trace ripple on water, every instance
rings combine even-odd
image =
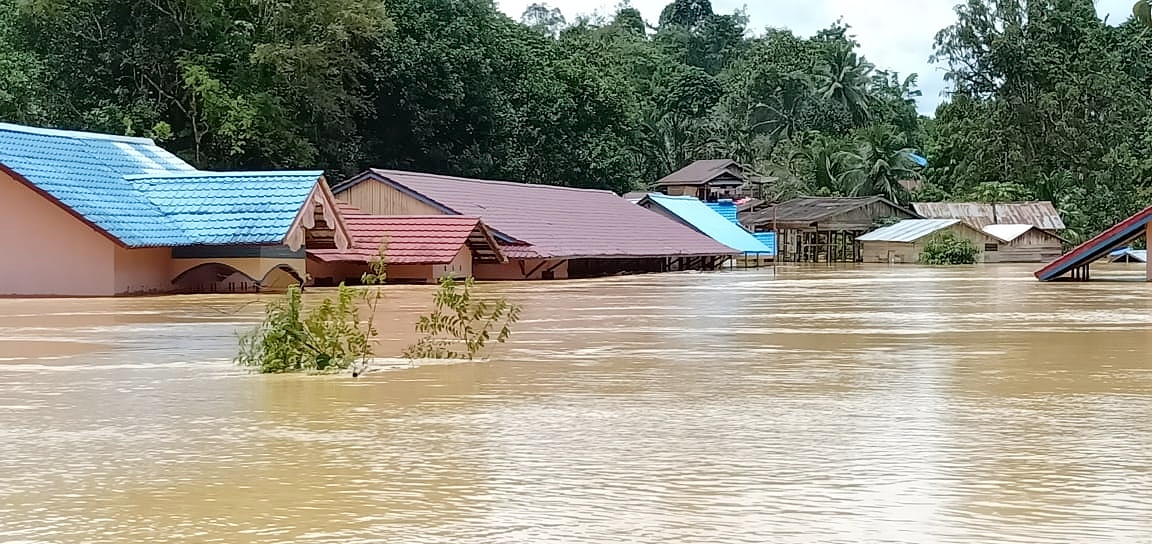
[[[775,271],[629,277],[593,281],[482,286],[514,298],[527,308],[512,341],[487,362],[434,365],[385,357],[364,378],[248,375],[230,363],[237,327],[255,316],[248,300],[222,296],[69,301],[0,301],[0,330],[36,343],[66,338],[68,346],[99,344],[101,349],[72,352],[66,347],[16,355],[0,354],[0,533],[2,542],[225,542],[582,543],[591,542],[956,543],[1145,542],[1152,531],[1152,430],[1140,423],[1152,409],[1152,288],[1143,284],[1045,285],[1029,280],[1027,268],[991,267],[983,274],[912,267],[781,269]],[[428,293],[397,289],[389,292],[397,326],[407,327]]]

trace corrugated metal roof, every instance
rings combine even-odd
[[[675,221],[633,204],[610,191],[473,179],[393,170],[370,170],[334,188],[338,194],[361,182],[380,182],[387,183],[450,214],[478,217],[504,237],[502,248],[507,256],[521,258],[591,258],[731,255],[735,251]]]
[[[865,234],[855,238],[859,241],[895,242],[913,242],[959,223],[959,220],[949,219],[909,219]]]
[[[323,172],[255,172],[217,173],[200,171],[146,139],[91,133],[36,128],[0,123],[0,164],[128,247],[156,247],[204,244],[264,244],[281,242]]]
[[[1152,220],[1152,207],[1149,207],[1132,216],[1079,245],[1034,273],[1037,278],[1042,281],[1050,281],[1078,268],[1089,264],[1103,257],[1116,248],[1122,246],[1139,237],[1144,235],[1146,227]]]
[[[1112,262],[1148,262],[1147,250],[1136,250],[1126,247],[1109,253],[1109,260]]]
[[[658,206],[678,217],[685,223],[700,232],[727,246],[745,253],[773,254],[773,250],[759,241],[749,232],[735,222],[724,217],[696,198],[688,196],[670,196],[659,194],[650,194],[639,203]],[[734,205],[728,207],[735,209]]]
[[[916,217],[915,213],[879,196],[870,196],[866,197],[800,197],[777,204],[747,215],[741,220],[744,225],[767,225],[773,223],[780,224],[782,228],[804,226],[825,221],[845,213],[876,203],[882,203],[891,208],[893,213]]]
[[[987,225],[982,230],[986,233],[1005,242],[1010,242],[1017,239],[1024,234],[1036,228],[1032,225],[1024,224],[997,224],[995,225]]]
[[[471,241],[482,245],[481,251],[500,260],[500,249],[479,218],[451,215],[413,216],[379,216],[369,215],[351,206],[341,205],[341,209],[354,243],[348,250],[331,249],[307,251],[310,256],[325,262],[369,262],[379,257],[379,249],[386,239],[385,254],[386,262],[392,264],[450,264],[463,247]]]
[[[1028,224],[1044,230],[1062,230],[1066,228],[1058,212],[1050,201],[1036,201],[1035,202],[989,203],[965,202],[944,202],[912,203],[913,207],[918,214],[926,218],[951,219],[958,219],[979,230],[988,225],[995,224]]]

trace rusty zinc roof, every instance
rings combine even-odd
[[[309,256],[325,262],[370,262],[379,256],[379,249],[384,243],[386,262],[392,264],[447,264],[452,262],[461,249],[467,246],[472,248],[478,262],[503,262],[504,258],[497,243],[480,218],[448,215],[434,216],[381,216],[369,215],[354,207],[340,202],[340,209],[353,240],[352,247],[346,250],[332,249],[308,250]]]
[[[918,214],[927,218],[958,219],[979,230],[991,224],[1025,224],[1049,231],[1064,230],[1066,226],[1052,203],[1048,201],[1034,201],[1036,202],[988,203],[964,202],[944,202],[914,203],[913,207]]]
[[[758,225],[769,226],[774,223],[783,228],[796,228],[826,221],[847,212],[876,203],[883,203],[895,210],[916,219],[917,215],[880,196],[868,196],[866,197],[801,197],[786,201],[749,214],[741,218],[742,223],[749,226]]]
[[[745,178],[741,167],[736,161],[729,159],[712,159],[710,160],[698,160],[672,173],[656,182],[655,185],[702,185],[726,175],[730,179],[724,180],[736,184],[742,184]]]
[[[440,209],[447,214],[477,217],[494,230],[505,256],[516,258],[620,258],[734,255],[738,252],[682,224],[636,205],[610,191],[463,178],[413,172],[372,169],[336,187],[336,194],[364,181],[386,183],[413,197]]]

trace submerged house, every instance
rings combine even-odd
[[[198,170],[148,139],[0,124],[0,198],[7,210],[0,217],[0,248],[6,256],[0,264],[0,295],[95,296],[182,291],[226,291],[274,288],[302,281],[306,275],[306,248],[348,248],[349,237],[321,172],[212,172]]]
[[[654,193],[646,196],[637,203],[641,206],[656,212],[695,230],[729,247],[739,251],[749,258],[774,257],[775,248],[765,243],[743,227],[736,221],[731,220],[720,213],[713,207],[692,196],[670,196]],[[736,216],[736,206],[728,201],[732,217]]]
[[[307,251],[309,273],[317,285],[334,285],[341,282],[356,283],[363,274],[370,272],[370,263],[382,258],[387,265],[386,278],[390,283],[433,283],[446,275],[459,279],[473,276],[475,264],[501,264],[507,262],[493,233],[479,218],[453,215],[405,216],[383,216],[369,215],[358,209],[341,203],[340,209],[352,238],[351,248],[343,249],[311,249]]]
[[[1038,229],[1052,233],[1058,233],[1066,228],[1061,216],[1050,201],[1033,201],[1027,202],[985,203],[973,202],[921,202],[912,204],[914,211],[922,217],[938,219],[958,219],[977,229],[981,229],[989,225],[1003,224],[1032,225]]]
[[[754,232],[777,232],[778,259],[793,262],[857,262],[863,260],[858,237],[885,223],[919,217],[916,213],[879,196],[864,197],[800,197],[740,216],[741,223]]]
[[[959,220],[951,219],[909,219],[881,228],[858,237],[864,262],[897,264],[902,263],[918,263],[925,246],[933,237],[948,232],[957,238],[970,241],[978,250],[977,262],[999,262],[989,255],[998,255],[993,248],[997,247],[1003,241],[988,233],[975,229]]]
[[[712,160],[698,160],[664,177],[653,184],[653,189],[657,192],[671,196],[691,196],[709,202],[721,199],[733,199],[743,194],[743,188],[748,180],[745,170],[737,161],[726,159],[714,159]]]
[[[739,252],[670,219],[636,205],[609,191],[472,179],[403,171],[372,169],[334,187],[337,197],[368,214],[390,216],[462,216],[480,219],[497,241],[505,262],[475,262],[473,276],[481,280],[562,279],[627,273],[717,269]]]

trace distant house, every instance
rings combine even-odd
[[[990,235],[977,230],[958,220],[952,219],[908,219],[862,235],[857,238],[861,246],[861,252],[864,262],[897,264],[902,263],[918,263],[925,246],[932,237],[945,232],[949,232],[959,239],[970,240],[980,251],[977,262],[985,262],[988,247],[997,245],[999,240]]]
[[[1053,233],[1058,233],[1066,228],[1059,213],[1050,201],[1035,201],[1031,202],[988,203],[966,202],[933,202],[912,204],[914,211],[922,217],[937,219],[958,219],[977,229],[981,229],[989,225],[1000,224],[1031,225],[1039,229]]]
[[[714,208],[694,197],[686,196],[669,196],[655,193],[648,195],[637,203],[641,206],[666,216],[746,255],[757,256],[774,256],[775,248],[765,244],[742,226],[717,212]],[[732,216],[735,216],[736,207],[729,200],[728,207],[732,209]]]
[[[309,272],[318,284],[358,283],[362,275],[370,271],[370,263],[382,257],[387,265],[386,278],[389,283],[434,283],[447,274],[458,279],[472,276],[475,264],[501,264],[507,262],[493,233],[479,218],[453,215],[407,216],[375,216],[341,203],[341,211],[353,240],[351,247],[344,249],[316,249],[307,251]]]
[[[1065,241],[1059,236],[1030,224],[992,224],[982,227],[982,231],[998,240],[996,245],[988,245],[985,249],[986,253],[985,262],[1019,263],[1032,262],[1036,263],[1053,261],[1062,254]]]
[[[748,179],[743,167],[734,160],[726,159],[698,160],[664,177],[653,184],[655,191],[672,196],[691,196],[704,201],[714,201],[720,199],[732,199],[742,195],[742,190]]]
[[[0,295],[101,296],[196,291],[248,291],[285,287],[306,279],[306,249],[347,248],[351,240],[321,171],[247,172],[212,172],[198,170],[148,139],[0,124],[0,200],[7,208],[0,218]]]
[[[1129,247],[1125,247],[1120,249],[1110,252],[1108,257],[1108,261],[1114,263],[1148,263],[1148,254],[1147,250],[1136,250]]]
[[[477,218],[490,230],[507,262],[499,263],[476,262],[473,266],[474,278],[488,280],[560,279],[625,273],[717,268],[738,252],[672,220],[635,205],[609,191],[462,178],[412,172],[371,169],[333,188],[335,193],[350,204],[372,215],[429,216],[461,216]]]
[[[864,197],[801,197],[765,208],[759,211],[740,215],[740,220],[750,230],[757,232],[777,232],[778,259],[795,262],[857,262],[863,259],[856,238],[880,225],[904,219],[917,218],[917,214],[879,196]]]

